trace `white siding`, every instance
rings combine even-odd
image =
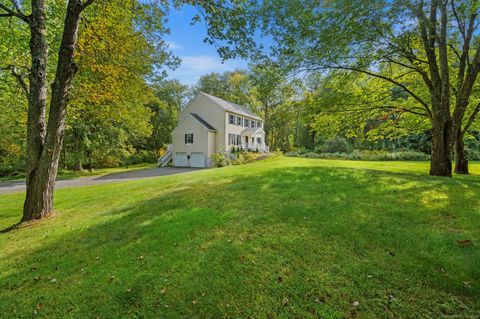
[[[237,120],[238,115],[226,112],[225,115],[226,130],[225,139],[225,145],[227,146],[227,150],[231,149],[232,145],[229,145],[228,137],[228,133],[229,134],[241,135],[242,131],[246,129],[248,127],[237,125],[238,121]],[[229,121],[229,115],[234,115],[235,117],[235,124],[230,124]],[[249,122],[253,119],[245,116],[241,116],[243,119],[242,123],[247,118]],[[244,137],[242,137],[242,145],[244,142]],[[255,120],[256,122],[260,122],[261,121]],[[258,136],[262,137],[263,140],[263,136]],[[251,127],[250,125],[249,128]],[[249,142],[250,144],[250,139]]]
[[[208,123],[216,130],[216,135],[215,152],[217,152],[225,150],[226,142],[224,138],[225,136],[225,111],[211,101],[205,97],[201,95],[197,95],[187,106],[183,111],[180,118],[180,121],[191,113],[197,114]]]
[[[209,133],[215,134],[214,132],[210,132],[206,127],[197,120],[190,115],[185,118],[173,132],[172,137],[173,152],[174,158],[176,153],[187,153],[188,156],[193,152],[208,154],[208,141]],[[185,134],[193,134],[193,144],[185,144]],[[173,162],[175,164],[175,158]]]

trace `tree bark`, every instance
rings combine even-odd
[[[432,131],[432,148],[430,170],[430,175],[435,176],[441,176],[452,177],[452,151],[450,135],[450,124],[443,122],[438,123],[434,123]]]
[[[42,186],[42,178],[38,175],[39,163],[42,153],[45,134],[45,121],[47,90],[47,75],[48,47],[46,35],[45,13],[44,15],[45,5],[44,0],[31,0],[32,12],[29,19],[30,31],[30,52],[32,60],[32,64],[29,77],[30,87],[28,99],[27,142],[26,184],[27,186],[27,194],[24,206],[24,213],[22,221],[30,220],[34,218],[40,218],[48,214],[52,209],[52,203],[49,199],[48,190]]]
[[[455,167],[454,172],[457,174],[469,174],[468,160],[467,160],[465,155],[464,140],[464,136],[465,135],[460,132],[458,132],[455,136],[455,145],[454,143],[455,150]]]
[[[82,11],[91,1],[82,4],[80,0],[70,0],[68,3],[55,78],[52,88],[52,92],[47,129],[45,134],[44,125],[38,131],[43,143],[29,152],[29,159],[27,173],[27,190],[23,213],[22,222],[45,217],[53,212],[53,193],[64,136],[66,113],[66,108],[68,101],[68,94],[77,68],[73,61],[78,34],[79,19]],[[45,36],[44,0],[32,0],[32,21],[39,21],[38,26],[32,22],[32,41],[37,41],[31,44],[33,61],[32,70],[38,55],[42,58],[38,61],[40,72],[32,73],[33,82],[38,84],[38,78],[43,79],[47,64],[48,49]],[[29,121],[31,112],[33,120],[41,118],[45,124],[45,117],[38,116],[36,112],[39,98],[35,95],[31,95],[29,101]],[[46,97],[46,80],[40,83],[38,91],[42,92],[41,97]],[[31,141],[29,138],[29,147],[35,146],[37,134],[33,134]],[[37,128],[32,125],[28,130],[36,133]],[[45,43],[44,47],[37,44]],[[31,91],[35,92],[35,86]]]

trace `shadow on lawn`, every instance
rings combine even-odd
[[[125,206],[119,203],[100,214],[113,216],[110,221],[92,226],[86,230],[66,233],[62,240],[17,258],[16,268],[3,275],[0,307],[20,316],[29,316],[38,303],[42,304],[41,314],[48,316],[91,316],[116,317],[120,314],[150,317],[156,313],[166,317],[252,317],[303,316],[354,315],[358,310],[373,316],[388,312],[397,316],[458,314],[474,307],[474,296],[480,292],[480,285],[473,280],[480,277],[480,255],[477,247],[457,247],[456,240],[478,228],[478,210],[468,217],[470,207],[479,207],[478,185],[467,180],[424,179],[412,174],[336,168],[284,168],[269,170],[258,175],[246,175],[232,179],[189,182],[180,192],[172,189],[155,198]],[[360,300],[365,309],[356,310],[351,308],[352,300]],[[118,198],[128,195],[128,187],[119,191]],[[462,281],[469,281],[470,289],[462,287]],[[284,298],[289,299],[290,306],[281,305]]]

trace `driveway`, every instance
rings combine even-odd
[[[143,179],[190,172],[200,170],[200,168],[189,168],[167,167],[161,168],[145,169],[122,172],[98,176],[84,177],[66,180],[60,180],[56,182],[55,189],[86,186],[118,182]],[[17,181],[0,182],[0,194],[12,193],[25,191],[25,180]]]

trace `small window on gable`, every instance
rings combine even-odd
[[[231,124],[235,125],[236,117],[234,115],[230,114],[229,115],[229,124]]]
[[[193,133],[189,133],[191,134],[185,134],[185,144],[193,144]]]

